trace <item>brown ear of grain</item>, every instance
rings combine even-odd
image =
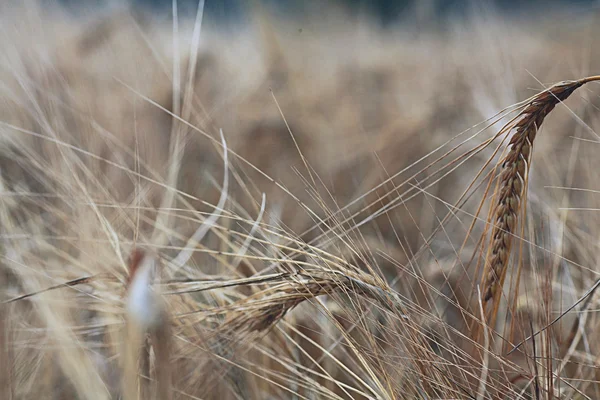
[[[517,118],[502,129],[514,131],[509,144],[510,148],[501,165],[500,186],[492,213],[494,223],[486,260],[483,297],[484,302],[494,298],[494,305],[499,302],[501,289],[507,270],[515,230],[518,225],[523,196],[525,192],[533,144],[537,133],[544,120],[559,102],[566,100],[575,90],[589,82],[600,80],[600,76],[592,76],[581,80],[561,82],[533,97]]]

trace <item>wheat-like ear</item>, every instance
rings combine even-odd
[[[512,239],[518,224],[519,213],[522,205],[522,197],[525,193],[533,143],[538,130],[546,117],[558,103],[564,101],[578,88],[589,82],[600,80],[600,76],[594,76],[574,81],[566,81],[558,83],[531,98],[517,117],[505,127],[501,131],[514,131],[509,144],[510,148],[501,165],[499,191],[495,198],[495,205],[492,209],[493,223],[492,233],[486,257],[483,298],[484,302],[494,298],[494,304],[497,304],[506,273],[511,252]]]
[[[158,293],[153,291],[155,269],[158,259],[140,249],[134,249],[130,258],[129,267],[129,276],[127,284],[127,294],[126,333],[123,352],[123,370],[122,389],[125,400],[137,400],[141,389],[143,399],[148,395],[148,383],[140,387],[138,377],[140,369],[140,362],[146,367],[144,373],[148,373],[147,347],[141,352],[146,345],[146,336],[150,334],[151,344],[156,356],[156,379],[157,383],[156,394],[160,400],[169,400],[171,387],[170,355],[171,339],[170,323],[167,311]],[[139,357],[143,354],[143,358]]]

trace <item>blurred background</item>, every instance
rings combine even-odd
[[[594,8],[600,7],[598,0],[489,0],[483,1],[461,0],[313,0],[205,0],[205,13],[209,20],[218,19],[222,21],[233,21],[247,17],[249,8],[260,4],[278,12],[290,16],[296,16],[322,8],[328,8],[333,6],[343,8],[352,14],[364,16],[383,25],[392,24],[406,17],[412,19],[416,16],[421,22],[434,20],[438,21],[465,15],[480,7],[493,8],[500,12],[517,15],[531,12],[542,13],[554,8],[568,8],[572,10],[590,11]],[[157,11],[172,8],[172,0],[132,0],[132,4],[147,6]],[[103,6],[112,2],[108,0],[59,0],[64,4],[73,7]],[[179,0],[178,4],[183,10],[197,7],[198,1],[194,0]]]

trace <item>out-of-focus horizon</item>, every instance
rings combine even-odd
[[[472,0],[330,0],[326,1],[320,0],[203,0],[204,12],[210,21],[217,20],[222,23],[237,22],[247,17],[257,5],[288,17],[296,17],[314,14],[318,9],[330,10],[334,8],[343,9],[345,13],[366,18],[371,22],[387,26],[401,20],[414,20],[415,17],[426,21],[439,23],[445,20],[459,18],[472,14],[482,7],[507,15],[537,14],[542,15],[550,10],[563,9],[589,11],[600,6],[599,0],[487,0],[482,1]],[[60,0],[58,2],[73,9],[89,7],[102,7],[112,4],[120,4],[119,0]],[[172,8],[173,0],[131,0],[128,4],[145,7],[159,13]],[[199,0],[177,0],[177,6],[183,10],[193,10],[199,5]],[[56,0],[45,0],[51,3]]]

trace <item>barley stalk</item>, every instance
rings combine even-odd
[[[500,182],[500,188],[492,214],[494,223],[490,245],[487,256],[483,301],[487,301],[494,297],[502,286],[506,273],[511,252],[511,248],[525,191],[533,144],[538,131],[544,120],[557,104],[565,100],[578,88],[589,82],[600,80],[600,76],[594,76],[578,80],[560,82],[530,99],[517,118],[504,127],[501,131],[514,131],[509,143],[510,148],[501,165]]]
[[[127,285],[127,316],[123,372],[123,391],[126,399],[138,399],[138,384],[142,392],[142,398],[147,398],[149,381],[144,384],[138,383],[138,376],[141,368],[144,375],[149,376],[149,363],[146,345],[146,336],[150,334],[151,344],[156,356],[156,374],[157,386],[156,393],[161,400],[167,400],[171,398],[170,345],[171,339],[170,322],[167,316],[167,312],[158,294],[153,291],[154,277],[157,259],[153,256],[146,254],[142,249],[134,249],[129,262],[129,275]],[[144,348],[142,356],[140,349]]]

